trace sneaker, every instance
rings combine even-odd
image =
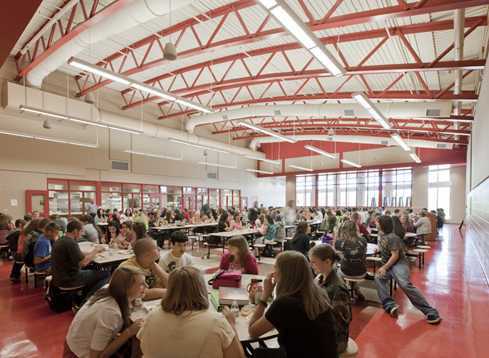
[[[438,323],[441,319],[439,315],[433,314],[434,315],[429,315],[427,316],[427,320],[429,324],[434,324]]]
[[[359,300],[365,300],[365,297],[362,293],[360,289],[356,289],[354,292],[354,293]]]
[[[396,307],[391,308],[389,312],[392,317],[397,317],[397,313],[399,306],[394,306]]]
[[[12,277],[10,279],[11,282],[20,282],[23,281],[19,278],[16,278]]]

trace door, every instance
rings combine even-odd
[[[194,216],[195,206],[195,195],[183,195],[183,208],[187,208],[187,211],[189,215],[191,218]]]
[[[248,198],[246,197],[241,197],[241,209],[246,208],[248,209]]]
[[[162,201],[162,195],[159,193],[150,193],[149,195],[149,199],[150,203],[149,204],[150,208],[150,212],[154,209],[152,208],[157,208],[157,210],[161,211],[162,209],[161,205]]]
[[[32,214],[34,211],[38,211],[40,215],[40,218],[49,218],[49,200],[48,191],[34,190],[26,190],[26,204],[27,212]]]

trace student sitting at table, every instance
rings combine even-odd
[[[103,246],[95,246],[92,252],[86,253],[81,251],[77,241],[83,235],[83,226],[81,222],[77,221],[71,221],[67,227],[67,232],[63,237],[58,239],[52,246],[51,262],[52,274],[52,282],[55,287],[74,287],[84,285],[83,292],[84,299],[81,304],[80,307],[100,288],[108,282],[110,275],[109,271],[101,270],[96,270],[84,269],[88,264],[94,260],[96,254],[106,250]]]
[[[52,249],[51,240],[55,241],[58,237],[60,233],[60,227],[56,223],[52,222],[46,226],[44,234],[40,235],[36,241],[34,248],[34,260],[35,268],[36,272],[41,272],[47,275],[51,275],[51,255]]]
[[[134,221],[134,217],[131,210],[128,208],[127,208],[124,213],[125,214],[121,215],[121,220],[124,221]]]
[[[361,235],[365,237],[370,237],[371,234],[360,221],[360,216],[357,211],[351,215],[351,220],[353,220],[357,225],[359,229]]]
[[[221,216],[217,225],[217,232],[229,231],[233,231],[235,228],[235,224],[233,223],[230,224],[228,220],[229,215],[227,212],[223,212],[223,213]]]
[[[122,347],[132,349],[131,338],[137,334],[143,323],[144,319],[140,318],[131,323],[130,317],[131,313],[131,305],[135,300],[144,298],[147,286],[144,274],[141,270],[135,267],[126,266],[115,270],[111,281],[108,286],[100,289],[79,311],[72,322],[64,344],[63,358],[102,357],[115,357],[118,350]],[[123,326],[129,327],[121,332]]]
[[[371,228],[375,228],[376,226],[376,222],[380,216],[381,214],[377,213],[379,212],[375,212],[372,214],[371,221],[369,221],[368,226]]]
[[[191,220],[189,215],[188,212],[187,208],[183,208],[182,211],[182,215],[184,215],[185,219],[188,222],[186,223],[190,223]]]
[[[168,279],[168,275],[155,261],[160,259],[160,249],[152,238],[142,238],[144,239],[137,240],[134,245],[134,255],[127,260],[121,263],[118,267],[133,266],[142,270],[146,277],[146,282],[148,286],[144,300],[152,300],[163,297],[166,291],[165,287],[167,286]]]
[[[98,225],[93,225],[93,219],[91,215],[82,215],[79,220],[84,226],[84,232],[83,236],[79,240],[80,242],[85,241],[94,242],[92,243],[98,244],[100,243],[100,239],[104,236],[103,235]]]
[[[22,260],[27,267],[34,267],[34,249],[35,243],[40,235],[42,235],[45,231],[46,226],[52,222],[52,221],[48,219],[44,219],[40,221],[40,222],[37,228],[35,229],[26,236],[23,242]]]
[[[107,222],[107,219],[105,215],[104,214],[104,210],[102,208],[98,208],[97,211],[97,213],[94,219],[94,223],[96,224],[103,223]]]
[[[121,243],[124,241],[124,237],[122,236],[122,232],[120,228],[119,222],[115,221],[110,221],[108,224],[106,233],[103,238],[102,236],[101,243],[104,244],[108,244],[112,245],[111,248],[115,246],[116,244]]]
[[[365,255],[367,251],[367,242],[365,238],[361,236],[357,225],[353,221],[349,220],[343,226],[340,238],[334,242],[334,248],[342,254],[341,265],[337,272],[342,278],[363,279],[367,271],[365,263]],[[355,294],[359,300],[364,300],[365,298],[360,289],[358,283],[352,281],[351,285]]]
[[[414,226],[416,229],[416,234],[419,235],[423,235],[423,236],[431,233],[432,232],[431,227],[431,222],[424,211],[421,211],[417,213],[417,219],[415,223],[414,222]]]
[[[136,237],[136,241],[141,239],[144,238],[149,238],[149,236],[147,233],[146,227],[144,223],[140,222],[135,222],[133,225],[133,232],[134,232]]]
[[[240,230],[244,229],[243,228],[243,225],[241,221],[241,215],[239,211],[236,211],[233,216],[230,222],[230,224],[231,226],[234,222],[235,228],[235,229]]]
[[[121,228],[124,235],[124,240],[120,242],[116,240],[117,247],[120,249],[127,249],[129,246],[129,244],[133,245],[136,240],[136,235],[133,230],[133,223],[130,221],[125,221],[124,223],[123,221]]]
[[[164,219],[164,224],[169,225],[173,224],[174,222],[173,214],[172,212],[168,210],[166,213],[166,217]]]
[[[21,252],[19,255],[18,251],[20,240],[21,233],[25,229],[26,225],[26,221],[18,218],[15,222],[15,229],[10,231],[7,235],[6,238],[9,244],[9,248],[10,252],[13,258],[13,265],[11,270],[10,279],[13,282],[21,282],[20,276],[21,274],[21,270],[23,266]]]
[[[160,212],[156,210],[149,224],[150,227],[159,227],[163,225],[164,224],[164,220],[162,217]]]
[[[262,235],[255,239],[255,244],[266,244],[275,240],[276,232],[276,227],[274,221],[269,214],[264,217],[264,221],[261,226],[261,227],[257,229],[258,233]],[[276,255],[275,252],[267,251],[269,252],[264,252],[264,256],[269,256],[273,257]],[[255,248],[255,255],[258,255],[258,248]],[[269,247],[266,248],[269,250]]]
[[[318,285],[327,292],[333,311],[338,347],[338,353],[342,353],[348,348],[349,330],[352,317],[352,309],[351,302],[348,290],[343,279],[335,272],[334,267],[337,261],[341,259],[339,254],[329,244],[320,244],[311,249],[309,254],[310,260],[310,264],[314,271],[319,277]],[[349,220],[347,228],[354,229],[355,223]]]
[[[174,217],[175,222],[181,222],[181,221],[185,222],[186,220],[185,216],[181,213],[179,209],[176,208],[174,211],[175,215],[175,219]]]
[[[202,273],[196,268],[189,266],[176,268],[169,276],[167,292],[161,301],[161,306],[156,306],[148,315],[137,336],[141,343],[141,349],[144,357],[157,357],[161,358],[172,357],[188,358],[192,357],[225,358],[244,358],[244,352],[235,328],[235,318],[232,312],[225,305],[221,314],[209,308],[209,301],[207,287]]]
[[[222,270],[240,270],[244,274],[251,274],[258,275],[258,267],[255,256],[250,252],[247,240],[243,236],[239,235],[231,238],[227,241],[228,247],[228,251],[224,253],[221,259],[219,267]]]
[[[283,221],[281,216],[277,214],[275,217],[274,221],[276,228],[275,241],[283,242],[284,241],[286,236],[285,229],[285,222]]]
[[[168,273],[170,273],[178,267],[192,265],[192,256],[185,252],[186,247],[189,239],[185,233],[181,231],[174,231],[170,237],[171,246],[172,250],[168,252],[163,254],[160,259],[158,264],[162,269]]]
[[[333,231],[335,226],[338,226],[338,221],[337,217],[333,214],[331,210],[328,210],[325,217],[320,226],[319,231],[323,231],[326,233],[332,232]]]
[[[311,247],[310,242],[310,236],[308,235],[311,231],[308,222],[303,221],[299,223],[298,222],[294,236],[290,242],[291,248],[292,250],[297,251],[301,253],[306,257]]]
[[[314,283],[311,269],[305,256],[295,251],[286,251],[277,256],[273,272],[268,274],[264,281],[264,291],[250,320],[248,329],[250,337],[258,337],[275,328],[279,333],[278,343],[285,349],[288,358],[338,358],[338,353],[335,326],[333,314],[326,291]],[[276,285],[276,298],[264,315],[268,300]]]
[[[134,223],[139,223],[139,222],[143,223],[147,231],[149,228],[149,222],[145,212],[143,211],[145,210],[140,210],[138,216],[134,219]]]
[[[441,319],[437,310],[430,306],[424,297],[410,281],[410,273],[407,259],[404,253],[401,239],[393,232],[394,228],[394,222],[391,216],[382,215],[376,225],[379,230],[378,243],[378,248],[374,250],[375,253],[380,251],[383,265],[377,272],[375,278],[376,288],[384,310],[392,316],[396,317],[399,306],[390,295],[387,284],[390,279],[394,279],[399,286],[404,292],[413,305],[420,310],[427,316],[427,320],[429,324],[433,324],[438,323]]]
[[[196,211],[194,215],[190,221],[192,225],[199,225],[203,223],[201,217],[200,211]]]
[[[255,221],[256,229],[260,229],[264,223],[265,221],[265,216],[264,214],[260,214],[258,218]]]

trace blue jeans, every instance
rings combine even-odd
[[[397,304],[394,299],[390,296],[387,284],[390,278],[393,278],[404,292],[412,304],[426,315],[438,315],[438,311],[429,305],[427,301],[415,286],[414,287],[410,280],[409,266],[402,264],[397,264],[388,269],[384,278],[379,274],[375,274],[375,281],[378,294],[383,306],[384,310],[388,312],[393,308],[397,306]]]
[[[108,283],[110,276],[110,272],[103,270],[93,270],[81,268],[78,273],[76,279],[68,286],[74,287],[84,285],[83,292],[86,293],[80,307],[84,305],[89,298],[99,289]]]

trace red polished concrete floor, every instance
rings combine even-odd
[[[382,310],[378,303],[360,302],[354,307],[351,336],[358,344],[360,351],[359,357],[369,358],[456,357],[489,357],[489,340],[487,336],[489,309],[486,303],[489,299],[489,289],[473,247],[465,238],[465,229],[460,233],[457,226],[445,226],[439,241],[429,243],[432,248],[426,255],[424,267],[420,270],[415,262],[410,264],[412,282],[424,295],[430,304],[438,309],[443,319],[439,325],[429,325],[422,313],[412,306],[401,290],[394,291],[394,297],[400,306],[398,318],[393,318]],[[43,297],[42,283],[35,290],[33,281],[11,284],[9,278],[11,263],[2,258],[0,262],[0,316],[2,320],[0,339],[0,358],[23,357],[61,357],[62,345],[73,316],[71,312],[52,313]]]

